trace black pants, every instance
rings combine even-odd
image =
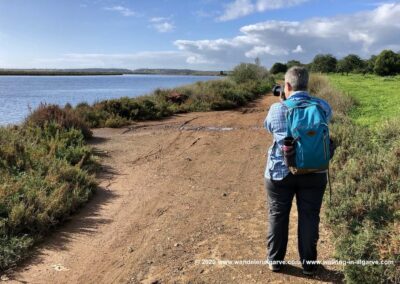
[[[308,267],[305,262],[307,260],[317,260],[317,242],[319,238],[319,223],[320,219],[319,215],[323,197],[327,182],[326,174],[322,173],[317,173],[302,175],[292,175],[290,172],[282,181],[266,179],[266,187],[268,196],[269,225],[267,238],[268,256],[268,260],[273,261],[282,261],[285,257],[288,239],[289,220],[289,216],[293,198],[296,194],[296,199],[298,211],[298,246],[300,258],[304,268]]]

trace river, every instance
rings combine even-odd
[[[0,76],[0,125],[13,124],[21,123],[31,110],[34,110],[40,103],[57,104],[63,106],[68,102],[73,106],[81,102],[86,102],[90,104],[105,99],[118,98],[126,96],[130,97],[134,97],[150,93],[157,88],[169,88],[201,81],[213,80],[220,78],[213,76],[184,76],[162,75],[124,75],[120,76]]]

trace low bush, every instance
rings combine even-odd
[[[104,126],[107,127],[114,128],[118,128],[127,125],[129,123],[127,119],[119,116],[112,116],[114,117],[110,117],[105,121]]]
[[[0,128],[0,270],[6,269],[25,257],[28,253],[30,247],[51,229],[66,218],[88,200],[96,187],[96,183],[92,174],[97,167],[97,163],[94,159],[90,148],[85,145],[85,138],[81,130],[73,127],[67,129],[54,121],[42,122],[43,116],[36,113],[28,125],[14,128]],[[58,119],[58,108],[52,108]],[[61,112],[61,123],[66,121]],[[49,112],[42,109],[40,114]]]
[[[75,128],[81,130],[83,134],[86,138],[90,138],[93,135],[88,125],[85,120],[72,111],[71,107],[67,105],[64,109],[56,105],[46,104],[40,104],[38,108],[35,110],[26,118],[25,123],[43,128],[50,122],[54,122],[61,126],[62,128],[69,129]]]
[[[244,83],[251,81],[261,81],[269,78],[269,75],[268,70],[258,64],[246,63],[241,63],[235,67],[230,75],[233,80],[234,81],[239,84]]]

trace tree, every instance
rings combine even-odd
[[[376,55],[372,55],[370,58],[364,61],[365,71],[367,73],[374,73],[375,62],[377,57]]]
[[[303,65],[300,61],[294,60],[290,60],[286,63],[287,69],[289,69],[294,66],[303,66]]]
[[[314,58],[312,62],[312,71],[317,72],[326,73],[335,72],[336,70],[337,60],[335,57],[330,54],[319,54],[314,57]]]
[[[269,74],[267,70],[263,67],[255,64],[249,63],[241,63],[234,68],[231,74],[232,79],[237,83],[243,83],[249,81],[256,80],[262,80],[268,78]]]
[[[286,72],[288,68],[287,69],[287,65],[279,62],[275,63],[274,64],[271,68],[269,72],[273,74],[284,73]]]
[[[354,54],[350,54],[345,57],[337,62],[337,71],[342,73],[346,73],[347,74],[351,72],[362,72],[364,67],[364,63],[362,59],[358,56]]]
[[[259,66],[261,65],[261,61],[259,57],[256,57],[255,59],[255,63],[258,67]]]
[[[338,60],[337,64],[336,71],[343,74],[344,73],[346,73],[347,76],[350,71],[351,73],[351,69],[347,62],[343,59],[339,60]]]
[[[374,72],[379,75],[383,76],[394,75],[398,73],[400,73],[400,56],[392,51],[390,50],[384,50],[377,56],[374,67]]]

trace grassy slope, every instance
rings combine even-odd
[[[386,120],[400,115],[399,111],[400,105],[400,76],[390,77],[382,77],[374,75],[370,75],[352,74],[348,76],[336,74],[328,76],[330,80],[336,88],[356,99],[358,106],[349,115],[358,123],[362,125],[376,125]]]

